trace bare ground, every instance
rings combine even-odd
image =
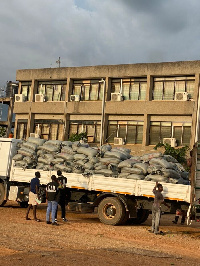
[[[25,265],[57,266],[62,265],[156,265],[200,265],[200,223],[194,223],[190,226],[172,225],[173,215],[164,215],[161,219],[161,230],[165,232],[164,236],[155,235],[148,232],[151,224],[151,215],[143,225],[137,226],[130,225],[122,226],[110,226],[100,223],[96,214],[87,214],[67,213],[67,217],[70,222],[65,223],[58,219],[60,225],[58,227],[46,224],[45,220],[46,206],[44,203],[38,207],[37,215],[41,222],[35,222],[34,220],[26,221],[25,218],[26,209],[22,209],[14,202],[9,202],[4,207],[0,207],[0,265],[12,266]],[[32,218],[32,211],[29,216]]]

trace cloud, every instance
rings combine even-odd
[[[0,62],[0,87],[4,86],[7,80],[15,80],[16,69],[33,68],[57,67],[56,60],[61,56],[61,66],[76,66],[110,64],[118,64],[144,62],[174,61],[185,60],[195,60],[199,59],[199,49],[200,41],[198,36],[199,32],[200,19],[198,15],[198,11],[200,7],[200,2],[196,0],[191,1],[181,0],[174,1],[146,0],[103,0],[99,1],[95,0],[60,0],[56,2],[52,0],[11,0],[7,1],[2,1],[0,12],[0,33],[1,39]]]

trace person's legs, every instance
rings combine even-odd
[[[52,210],[52,202],[50,201],[48,201],[47,209],[46,214],[46,222],[49,222],[50,220],[50,213]]]
[[[58,204],[57,207],[55,215],[55,220],[57,223],[57,216],[58,208]]]
[[[52,201],[52,224],[55,223],[55,216],[58,205],[59,204],[55,201]]]
[[[156,216],[156,212],[153,206],[152,208],[152,226],[151,230],[154,234],[155,230],[155,222]]]
[[[161,213],[160,209],[158,209],[155,214],[155,229],[154,233],[157,234],[159,233],[160,217]]]
[[[28,218],[29,212],[32,206],[32,204],[29,204],[27,210],[26,216],[26,220],[30,220],[30,218]]]
[[[60,203],[62,215],[62,217],[60,218],[65,219],[66,212],[65,211],[65,201],[63,198],[62,201]]]
[[[34,220],[39,221],[39,219],[37,219],[36,214],[37,205],[33,205],[33,212]]]
[[[177,224],[179,219],[179,217],[180,216],[176,215],[174,221],[171,221],[175,224]]]

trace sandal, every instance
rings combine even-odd
[[[36,219],[38,218],[34,219],[36,222],[40,222],[40,219]]]
[[[30,218],[26,217],[26,220],[32,220]]]

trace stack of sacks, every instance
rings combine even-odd
[[[171,155],[163,155],[157,152],[155,153],[144,154],[143,156],[130,156],[131,150],[124,148],[112,148],[111,145],[104,145],[99,149],[95,147],[90,147],[87,143],[53,140],[46,141],[42,139],[33,138],[29,138],[27,142],[23,142],[18,152],[13,158],[16,167],[29,168],[47,170],[60,170],[67,173],[75,173],[87,175],[95,174],[96,175],[103,175],[109,177],[114,177],[148,181],[169,182],[175,184],[189,184],[189,173],[185,171],[182,165],[177,162]]]
[[[15,165],[16,167],[29,168],[27,169],[35,168],[37,164],[37,150],[39,146],[44,144],[45,140],[41,139],[33,138],[30,137],[26,143],[25,141],[21,143],[17,153],[13,158],[13,160],[15,161]]]

